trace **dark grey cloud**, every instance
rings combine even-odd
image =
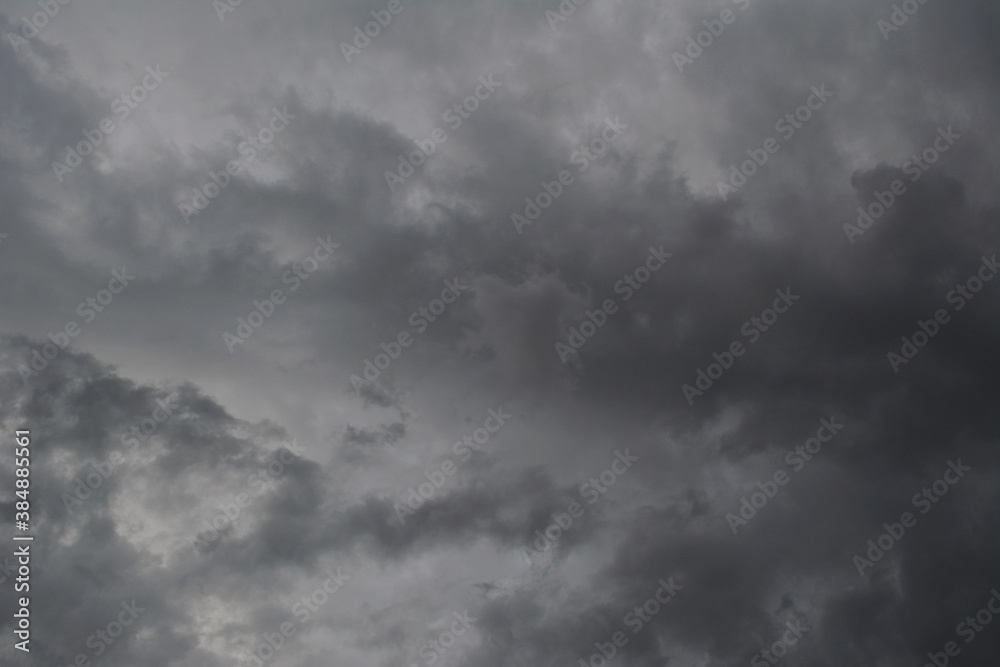
[[[990,664],[1000,652],[994,623],[968,637],[968,624],[997,588],[998,281],[988,280],[997,252],[998,8],[991,2],[838,4],[717,0],[703,4],[385,2],[324,5],[243,3],[224,12],[208,2],[139,8],[113,2],[62,5],[29,40],[12,39],[40,5],[0,1],[0,419],[6,432],[32,430],[32,653],[13,648],[14,594],[2,597],[5,661],[68,665],[79,653],[102,665],[238,665],[287,622],[295,630],[267,663],[371,665],[601,664],[600,648],[624,632],[610,665],[757,665],[793,623],[809,629],[779,660],[785,665],[922,664],[955,640],[955,664]],[[153,66],[169,73],[67,174],[53,167],[108,118]],[[908,511],[914,524],[859,574],[858,560]],[[98,637],[132,601],[143,612],[96,656]],[[386,178],[437,132],[434,152],[390,188]],[[663,579],[680,585],[675,597],[635,627]],[[380,16],[384,24],[348,61],[341,48]],[[511,416],[474,449],[491,409]],[[10,532],[17,499],[8,483],[0,502]],[[476,620],[446,648],[456,612]],[[844,427],[815,450],[821,419]],[[260,133],[277,112],[289,121],[279,132]],[[112,271],[136,276],[112,296]],[[886,211],[852,231],[874,201]],[[744,184],[729,179],[760,151]],[[829,99],[801,111],[821,86]],[[197,215],[181,209],[205,195]]]

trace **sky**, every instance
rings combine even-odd
[[[983,0],[874,2],[548,0],[544,2],[191,0],[177,3],[64,0],[0,0],[0,541],[0,663],[33,666],[644,667],[988,665],[1000,650],[1000,381],[1000,227],[1000,4]]]

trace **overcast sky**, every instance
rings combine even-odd
[[[542,667],[902,666],[995,664],[999,655],[1000,551],[1000,264],[1000,46],[1000,4],[983,0],[842,3],[769,0],[474,2],[439,0],[352,2],[0,0],[0,421],[2,425],[0,663],[25,666]],[[16,649],[15,541],[15,429],[30,429],[31,653]]]

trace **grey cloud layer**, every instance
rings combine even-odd
[[[1000,585],[997,531],[1000,281],[987,282],[958,310],[947,295],[998,252],[998,7],[989,2],[926,3],[886,40],[876,26],[893,4],[581,2],[553,32],[545,13],[560,4],[410,2],[348,63],[338,46],[387,5],[243,3],[220,19],[207,1],[144,9],[115,3],[68,3],[26,47],[0,43],[0,326],[0,420],[5,434],[29,425],[36,443],[32,501],[39,538],[33,593],[39,631],[30,656],[0,644],[4,658],[28,665],[67,664],[132,599],[145,609],[100,665],[236,665],[338,566],[351,577],[278,652],[274,664],[419,665],[458,611],[478,619],[440,664],[580,664],[623,628],[616,664],[746,665],[798,621],[811,628],[781,661],[785,665],[923,664]],[[501,403],[514,417],[401,526],[393,506]],[[52,168],[157,63],[170,74],[86,161],[59,180]],[[846,426],[734,535],[727,520],[831,415]],[[716,186],[821,84],[835,93],[736,192],[720,197]],[[491,71],[502,84],[392,191],[385,177]],[[177,407],[72,513],[63,497],[162,403]],[[295,115],[187,225],[180,209],[259,134],[275,108]],[[265,297],[309,277],[231,354],[222,338]],[[860,577],[852,559],[909,510],[917,524]],[[952,317],[897,374],[887,358],[941,307]],[[608,298],[619,307],[565,364],[555,346]],[[729,7],[738,17],[679,73],[671,55]],[[590,505],[581,490],[626,446],[640,462]],[[575,500],[586,510],[534,563],[518,555]],[[958,458],[972,469],[924,516],[912,501]],[[898,179],[907,189],[853,244],[843,229]],[[254,499],[214,540],[193,550],[191,538],[242,491]],[[123,266],[137,277],[90,321],[76,311]],[[671,576],[683,589],[637,631],[624,620]],[[996,623],[965,644],[954,664],[987,664],[1000,653]],[[520,232],[511,221],[564,170],[575,179]],[[70,320],[86,326],[26,383],[21,371]],[[917,180],[906,164],[948,127],[961,137]],[[692,402],[683,393],[736,340],[746,350]],[[410,320],[456,278],[471,287],[423,328]],[[305,452],[262,489],[248,480],[294,439]],[[742,325],[772,306],[778,289],[801,297],[752,341]],[[402,331],[413,340],[372,382],[350,383]],[[652,246],[671,257],[627,298],[616,286],[645,262]],[[0,2],[0,33],[15,33],[36,4]],[[616,117],[629,127],[590,160],[582,153]],[[320,237],[340,245],[313,273],[302,266]],[[0,495],[5,523],[13,516],[13,495]],[[5,594],[0,610],[10,620],[15,600]]]

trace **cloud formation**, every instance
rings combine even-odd
[[[3,480],[15,480],[14,432],[31,431],[31,653],[15,648],[14,546],[2,551],[4,661],[28,665],[307,665],[331,660],[343,665],[750,665],[924,664],[943,654],[953,664],[990,664],[1000,652],[990,599],[1000,584],[998,526],[998,265],[998,6],[982,0],[861,4],[715,0],[709,3],[515,2],[182,3],[150,6],[0,0],[0,415],[9,453],[0,459]],[[17,497],[9,482],[0,485],[3,526],[13,535]],[[511,417],[482,444],[475,434],[499,405]]]

